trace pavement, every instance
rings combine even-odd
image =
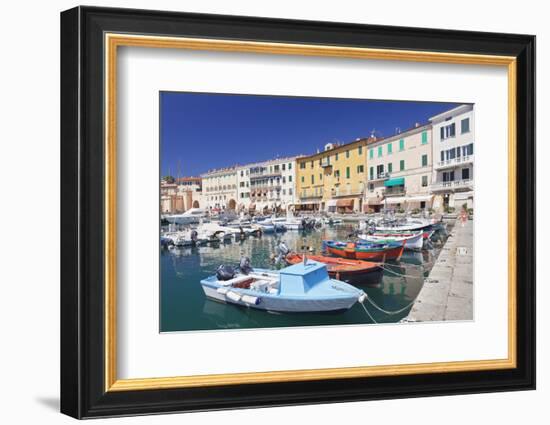
[[[415,302],[408,315],[404,321],[416,322],[427,321],[442,321],[473,320],[473,220],[468,220],[463,224],[458,220],[441,251]]]

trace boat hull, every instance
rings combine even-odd
[[[218,301],[238,305],[243,307],[275,312],[292,313],[325,312],[348,310],[357,302],[357,297],[347,297],[339,300],[307,299],[298,299],[300,298],[291,299],[287,298],[283,299],[278,299],[274,297],[266,296],[261,296],[261,302],[257,305],[251,305],[241,301],[235,301],[217,292],[217,289],[203,284],[202,287],[205,295],[209,298]]]
[[[359,238],[368,242],[380,243],[385,241],[394,242],[400,242],[405,241],[405,249],[415,250],[419,250],[423,248],[424,240],[424,234],[420,233],[413,235],[402,234],[394,233],[385,233],[381,234],[365,235],[360,235]]]
[[[382,261],[396,259],[394,260],[399,260],[403,253],[405,244],[396,247],[392,247],[371,249],[361,248],[356,245],[358,244],[348,244],[344,246],[327,245],[327,250],[330,254],[344,258],[356,260],[363,260]]]
[[[341,258],[336,258],[317,255],[308,256],[308,259],[326,264],[328,273],[331,278],[345,282],[353,285],[370,284],[375,284],[379,283],[383,275],[383,271],[379,263],[359,260],[352,260]],[[289,264],[296,264],[304,260],[301,255],[295,253],[287,255],[286,260]]]

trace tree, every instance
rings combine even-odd
[[[166,175],[163,179],[165,182],[171,184],[175,182],[175,178],[173,176],[169,175],[167,177]]]

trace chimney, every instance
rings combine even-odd
[[[420,125],[420,123],[416,122],[415,124],[415,128],[418,128]]]

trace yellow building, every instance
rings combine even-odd
[[[310,156],[297,158],[296,194],[298,199],[295,209],[300,210],[338,212],[345,212],[362,211],[363,194],[365,190],[367,178],[366,169],[366,146],[369,139],[360,139],[351,143],[338,145],[334,144],[327,144],[324,151]]]

